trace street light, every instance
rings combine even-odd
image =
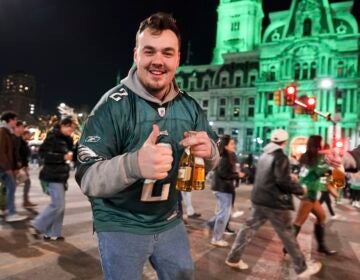
[[[323,89],[328,90],[332,88],[333,88],[334,83],[333,79],[329,78],[324,78],[319,81],[319,85],[318,85],[320,89]]]

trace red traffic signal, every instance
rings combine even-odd
[[[314,114],[314,112],[316,105],[316,97],[308,97],[306,104],[306,108],[308,113],[310,114]]]
[[[297,90],[296,87],[297,86],[291,85],[285,88],[285,101],[286,105],[290,106],[294,105],[296,97]]]

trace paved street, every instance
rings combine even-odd
[[[97,248],[96,235],[92,234],[91,212],[86,197],[82,195],[72,176],[69,189],[66,195],[66,211],[63,234],[66,238],[66,242],[53,242],[35,241],[27,234],[27,223],[23,222],[6,224],[1,217],[0,226],[0,279],[9,279],[13,280],[30,279],[42,280],[49,279],[102,279],[102,275]],[[192,250],[192,254],[196,269],[196,279],[245,279],[249,280],[272,279],[296,279],[294,272],[289,261],[283,258],[281,251],[282,247],[281,243],[269,224],[261,228],[251,244],[245,251],[244,260],[250,265],[250,269],[242,272],[226,267],[224,261],[229,249],[217,248],[209,244],[209,238],[204,236],[203,225],[204,221],[212,216],[215,208],[215,199],[210,190],[193,192],[193,203],[197,211],[202,213],[201,219],[190,219],[187,226]],[[312,232],[312,223],[311,218],[306,222],[298,238],[301,247],[308,259],[312,258],[321,260],[324,266],[321,272],[310,279],[342,279],[346,280],[359,279],[360,271],[360,211],[352,208],[345,198],[342,204],[335,207],[336,212],[340,215],[339,219],[327,221],[328,245],[340,252],[337,256],[325,257],[316,253],[316,245]],[[243,185],[238,190],[236,206],[239,210],[245,211],[244,215],[232,221],[231,226],[237,230],[249,213],[250,203],[248,199],[251,186]],[[31,200],[40,204],[36,210],[40,211],[48,204],[48,197],[41,192],[36,170],[32,171],[33,184],[31,192]],[[21,207],[22,199],[22,187],[18,187],[16,199],[18,209],[21,214],[29,213]],[[143,279],[158,279],[148,263],[144,270]],[[231,243],[235,237],[225,237]]]

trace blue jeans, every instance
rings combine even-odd
[[[213,236],[212,238],[217,241],[221,240],[227,224],[229,220],[231,212],[232,206],[232,196],[234,196],[230,193],[218,192],[214,192],[215,195],[217,200],[217,206],[218,210],[216,214],[207,223],[210,228],[213,228]]]
[[[51,202],[35,219],[32,224],[36,229],[47,236],[54,237],[60,237],[61,235],[62,225],[64,216],[65,204],[65,194],[64,183],[49,182],[48,189],[49,194],[51,198]]]
[[[276,209],[258,205],[252,204],[252,210],[251,214],[247,219],[241,230],[239,231],[228,255],[227,260],[233,263],[239,262],[242,258],[243,253],[246,247],[251,241],[253,237],[259,228],[268,221],[270,221],[274,229],[283,243],[285,248],[291,257],[294,264],[295,270],[298,274],[306,270],[307,266],[306,265],[305,258],[301,251],[292,228],[292,219],[290,210]]]
[[[4,183],[6,190],[6,206],[8,213],[8,215],[12,215],[15,214],[15,195],[16,185],[15,178],[12,176],[4,172],[0,172],[0,176]]]
[[[180,224],[166,231],[152,235],[142,235],[125,232],[98,232],[99,248],[103,272],[105,280],[135,280],[142,279],[143,266],[148,258],[156,272],[160,280],[181,280],[194,279],[194,268],[188,242],[187,235],[184,225]]]

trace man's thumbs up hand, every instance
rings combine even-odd
[[[160,129],[157,125],[153,125],[153,129],[149,136],[140,149],[138,153],[138,162],[141,174],[143,178],[156,180],[163,179],[168,176],[168,172],[171,168],[173,159],[171,147],[167,147],[160,143],[156,144],[157,139],[160,133]]]

